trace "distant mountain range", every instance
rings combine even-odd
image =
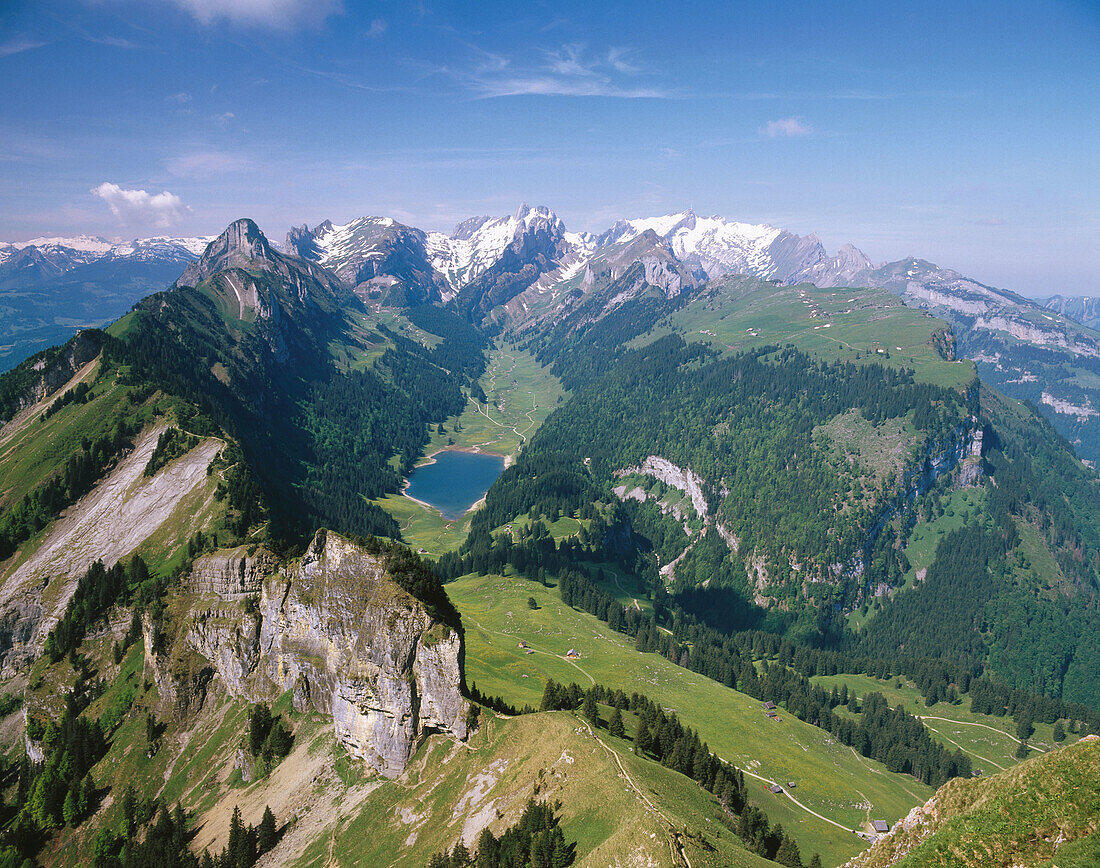
[[[571,233],[550,208],[522,206],[509,218],[474,217],[459,224],[450,235],[410,227],[387,217],[362,217],[339,226],[327,220],[313,229],[303,226],[290,231],[284,248],[329,268],[364,299],[395,305],[452,304],[469,317],[522,329],[525,323],[570,315],[593,317],[593,293],[617,281],[635,263],[640,267],[636,281],[604,298],[603,305],[614,307],[650,286],[672,296],[727,275],[746,274],[789,286],[805,282],[821,286],[884,287],[907,303],[950,321],[956,334],[958,354],[974,359],[984,379],[1016,397],[1039,406],[1088,461],[1100,461],[1100,335],[1090,327],[1100,323],[1100,302],[1057,298],[1042,302],[987,285],[914,256],[877,265],[850,243],[831,254],[815,235],[801,236],[775,227],[700,216],[691,211],[651,218],[617,221],[603,234]]]
[[[1100,300],[1054,297],[1042,302],[987,285],[914,256],[877,265],[851,243],[830,254],[816,235],[801,236],[776,227],[701,216],[691,210],[652,218],[619,220],[601,234],[571,232],[549,207],[521,205],[511,217],[469,217],[448,234],[405,225],[390,217],[364,216],[340,225],[327,220],[311,229],[306,224],[289,231],[282,250],[328,268],[363,300],[393,306],[450,305],[473,321],[487,321],[521,330],[546,318],[600,316],[592,307],[614,308],[649,286],[671,296],[732,274],[745,274],[780,283],[885,288],[912,305],[949,320],[955,330],[958,354],[974,359],[984,379],[1013,396],[1037,404],[1086,459],[1100,462],[1100,332]],[[80,327],[111,321],[144,295],[168,285],[202,253],[210,238],[149,238],[120,243],[80,235],[0,245],[0,367],[10,367],[34,351],[57,342]],[[637,264],[637,277],[608,296],[603,291]]]
[[[96,236],[36,238],[26,242],[0,243],[0,371],[11,367],[32,353],[64,340],[79,328],[101,325],[118,317],[135,302],[171,283],[186,265],[201,255],[211,237],[174,238],[159,237],[113,242]]]

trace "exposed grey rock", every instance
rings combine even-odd
[[[335,226],[328,220],[311,230],[305,226],[291,229],[287,236],[286,247],[306,259],[320,263],[337,275],[347,288],[354,289],[361,298],[381,298],[384,302],[402,305],[413,305],[440,301],[446,285],[442,277],[435,271],[426,247],[426,232],[404,225],[390,218],[374,217],[360,217],[343,226]]]
[[[295,315],[307,308],[337,306],[353,300],[336,276],[317,263],[296,256],[279,253],[251,219],[240,219],[230,224],[225,231],[208,245],[201,258],[189,264],[176,283],[176,287],[196,287],[214,277],[229,281],[229,285],[222,288],[228,299],[236,296],[240,318],[245,319],[248,312],[254,312],[262,319],[279,319],[281,307],[287,307],[286,314]],[[271,284],[279,284],[284,291],[275,293]],[[261,279],[266,275],[274,276],[274,281]]]
[[[278,256],[256,224],[251,219],[243,218],[232,222],[224,232],[208,245],[200,259],[188,265],[176,284],[180,286],[196,286],[217,272],[233,268],[257,267],[260,262],[270,263],[274,267]]]
[[[294,708],[332,715],[335,733],[347,750],[390,778],[402,772],[421,738],[434,731],[465,739],[467,704],[461,694],[463,639],[452,628],[433,620],[423,605],[386,576],[382,559],[332,532],[320,532],[301,560],[277,570],[267,554],[249,559],[234,551],[205,559],[199,566],[200,576],[190,580],[194,587],[223,587],[238,598],[190,615],[170,655],[163,655],[156,665],[158,687],[177,709],[193,708],[198,691],[192,654],[206,662],[229,694],[249,701],[270,700],[287,690],[293,691]],[[258,607],[252,608],[234,589],[250,584],[264,571]],[[190,680],[181,685],[179,675]]]
[[[1054,311],[1079,323],[1094,329],[1100,328],[1100,298],[1087,296],[1077,297],[1068,297],[1060,295],[1055,295],[1040,302],[1047,310]]]
[[[238,599],[246,595],[259,593],[264,577],[272,573],[278,566],[278,558],[267,549],[259,548],[250,556],[246,545],[230,550],[224,550],[201,556],[195,560],[187,582],[187,589],[194,593],[211,593],[228,600]]]
[[[241,746],[236,751],[234,764],[234,768],[241,772],[241,779],[243,783],[249,783],[254,779],[255,765],[255,761],[251,754]]]

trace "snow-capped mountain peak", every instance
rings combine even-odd
[[[668,242],[673,253],[691,267],[710,277],[731,273],[748,272],[771,278],[774,267],[768,253],[769,248],[784,231],[767,225],[736,222],[719,217],[700,217],[690,209],[680,213],[655,217],[619,221],[601,236],[601,245],[630,240],[649,230]]]
[[[710,279],[730,274],[743,273],[784,283],[807,281],[825,285],[843,283],[855,275],[872,267],[868,258],[852,245],[845,245],[833,256],[829,256],[817,235],[799,236],[770,225],[732,221],[718,216],[701,217],[690,209],[683,212],[655,217],[619,221],[598,238],[601,247],[635,238],[649,230],[667,242],[672,252],[701,278]]]
[[[433,267],[442,275],[452,292],[474,281],[499,262],[507,249],[527,237],[537,237],[552,246],[567,243],[564,223],[546,206],[531,207],[524,202],[511,217],[492,218],[482,217],[472,218],[459,224],[450,236],[437,232],[427,233],[427,247]]]

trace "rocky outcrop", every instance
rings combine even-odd
[[[158,628],[146,617],[143,621],[143,637],[147,674],[151,674],[157,687],[161,703],[176,719],[183,719],[201,710],[205,703],[209,686],[216,673],[210,662],[190,649],[183,649],[183,653],[168,655],[157,654],[158,638]]]
[[[355,299],[336,276],[315,262],[277,252],[251,219],[240,219],[230,224],[224,232],[208,245],[201,258],[189,264],[174,286],[178,288],[197,287],[211,281],[209,291],[223,300],[223,307],[243,320],[271,320],[277,325],[282,318],[301,318],[304,313],[332,313]]]
[[[146,427],[135,439],[134,446],[93,489],[64,511],[39,537],[31,553],[15,562],[0,588],[0,672],[5,677],[28,670],[40,654],[49,632],[61,617],[81,577],[93,562],[100,560],[109,567],[129,555],[175,517],[182,505],[212,498],[218,477],[207,472],[224,443],[211,437],[149,478],[143,475],[165,425]],[[205,513],[193,517],[198,522]]]
[[[275,555],[262,547],[250,554],[247,546],[241,546],[235,549],[224,550],[196,558],[187,581],[187,590],[193,593],[206,594],[215,594],[223,599],[231,600],[260,592],[263,578],[276,570],[279,562]]]
[[[244,218],[232,222],[224,232],[208,245],[200,259],[188,265],[184,272],[177,281],[178,286],[196,286],[217,272],[233,268],[275,267],[278,256],[256,224],[250,219]]]
[[[1068,350],[1075,355],[1095,358],[1100,356],[1100,350],[1095,346],[1075,339],[1067,335],[1065,330],[1060,328],[1046,328],[1006,315],[980,317],[975,320],[975,328],[1006,332],[1016,339],[1040,346],[1053,346]]]
[[[1047,391],[1043,391],[1040,399],[1042,404],[1051,407],[1055,413],[1075,416],[1079,422],[1086,422],[1089,417],[1100,415],[1090,404],[1086,398],[1084,404],[1076,404],[1056,397]]]
[[[236,550],[200,559],[191,587],[223,588],[236,599],[192,614],[180,632],[170,658],[185,662],[192,653],[208,663],[219,684],[229,694],[249,701],[270,700],[289,689],[295,708],[331,715],[336,736],[349,751],[389,778],[401,774],[420,740],[433,731],[465,739],[467,704],[461,692],[464,647],[461,634],[431,616],[424,605],[387,576],[383,559],[334,533],[321,531],[300,560],[277,570],[267,552],[251,558]],[[168,685],[178,671],[190,673],[197,667],[160,660],[158,682],[179,711],[181,691],[195,693],[189,685]],[[263,572],[258,605],[237,589],[251,587]]]
[[[636,474],[649,475],[672,487],[684,492],[688,495],[697,514],[704,519],[707,515],[707,501],[703,489],[703,480],[688,468],[681,468],[661,456],[648,456],[640,467],[627,468],[616,472],[617,476]]]
[[[442,302],[446,283],[433,267],[426,247],[427,235],[421,230],[406,226],[388,217],[361,217],[339,227],[326,220],[311,231],[307,226],[292,228],[283,248],[304,258],[321,263],[363,298],[381,297],[385,302],[403,305]]]

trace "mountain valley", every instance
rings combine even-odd
[[[3,800],[0,863],[87,864],[204,864],[224,851],[241,864],[428,864],[520,834],[530,798],[551,806],[545,839],[548,864],[788,865],[915,864],[965,826],[984,788],[1038,779],[1062,762],[1097,787],[1096,741],[1069,744],[1100,729],[1100,490],[1089,461],[1096,452],[1087,377],[1100,335],[1030,301],[914,259],[876,267],[852,246],[829,257],[817,238],[692,214],[618,222],[600,236],[570,233],[549,208],[523,206],[510,217],[468,219],[447,236],[379,217],[293,229],[279,248],[248,218],[200,246],[165,241],[171,277],[57,347],[35,351],[0,378],[0,684]],[[477,508],[452,521],[402,493],[413,467],[444,448],[499,454],[507,465]],[[901,833],[876,843],[875,820],[894,825],[932,799],[959,814],[900,855]],[[24,246],[0,264],[44,293],[49,244]],[[84,242],[88,262],[53,264],[53,282],[125,255]],[[1074,819],[1061,839],[1085,853],[1095,829]],[[1054,858],[1051,846],[1011,840],[1012,858]]]

